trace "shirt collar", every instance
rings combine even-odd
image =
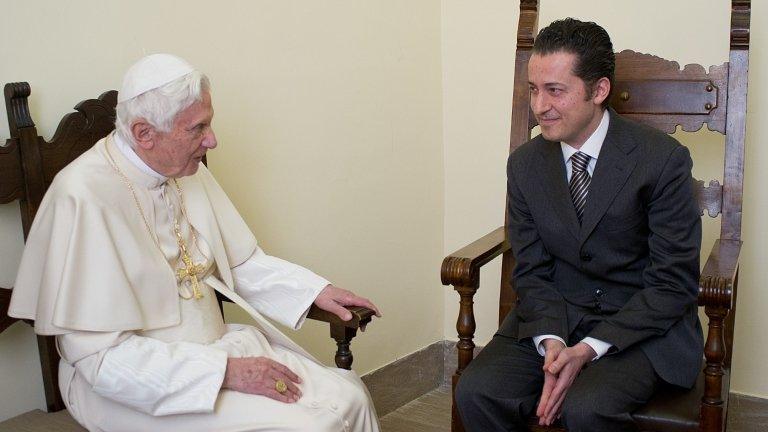
[[[578,151],[586,154],[596,161],[599,154],[607,133],[610,120],[609,110],[605,109],[600,123],[596,129],[585,142],[580,149],[576,149],[564,142],[560,143],[564,158],[565,161],[568,161],[572,155]]]
[[[130,145],[124,141],[119,133],[114,133],[113,138],[116,146],[127,159],[140,170],[145,173],[162,182],[165,182],[168,178],[158,173],[154,170],[141,159]]]

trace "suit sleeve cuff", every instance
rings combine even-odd
[[[595,351],[596,355],[591,361],[594,361],[600,358],[607,353],[612,346],[610,343],[605,342],[601,340],[590,337],[586,337],[581,341],[588,345]]]
[[[547,334],[545,335],[534,336],[532,339],[535,347],[538,353],[542,356],[545,356],[546,350],[543,344],[544,340],[549,339],[554,339],[559,341],[566,345],[564,340],[556,335]]]

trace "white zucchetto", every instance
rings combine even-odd
[[[160,87],[194,71],[196,69],[183,59],[174,55],[161,53],[146,56],[139,60],[129,68],[124,77],[122,87],[118,94],[118,103],[124,102],[140,95],[146,92]]]

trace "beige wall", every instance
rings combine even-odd
[[[504,181],[504,160],[508,145],[513,56],[518,15],[517,5],[505,0],[474,2],[447,0],[443,2],[443,60],[444,94],[443,99],[446,176],[445,252],[449,253],[503,223]],[[743,227],[744,248],[742,252],[732,391],[768,397],[768,370],[764,359],[768,357],[768,346],[759,342],[768,322],[765,312],[768,308],[768,275],[763,268],[768,256],[765,246],[768,242],[767,230],[759,224],[768,207],[768,196],[763,185],[768,181],[768,174],[761,167],[768,163],[768,133],[762,126],[767,114],[768,84],[758,78],[768,76],[768,56],[763,48],[768,42],[768,9],[765,2],[755,1],[752,5],[751,59]],[[728,60],[729,1],[706,0],[623,2],[604,0],[559,1],[541,0],[540,28],[558,18],[570,16],[599,22],[611,34],[616,50],[630,48],[677,60],[680,64],[697,63],[708,65],[720,64]],[[477,342],[483,344],[490,340],[496,327],[499,265],[495,261],[482,275],[482,287],[476,298]],[[706,179],[722,179],[722,158],[707,157],[706,150],[717,150],[723,141],[716,134],[701,131],[695,135],[677,134],[693,150],[695,177]],[[458,295],[448,291],[445,296],[445,336],[454,339]],[[705,220],[703,247],[707,254],[717,234],[719,220]]]
[[[85,96],[117,87],[123,70],[143,53],[165,51],[180,54],[210,74],[214,86],[215,124],[221,147],[210,155],[210,167],[235,202],[267,251],[306,265],[338,283],[375,299],[386,315],[353,343],[358,371],[365,373],[441,338],[455,338],[456,294],[440,287],[437,273],[443,256],[503,223],[504,167],[508,141],[517,5],[512,0],[372,1],[231,1],[217,10],[203,0],[110,2],[83,0],[76,2],[0,0],[3,16],[15,18],[0,25],[0,82],[28,80],[34,89],[30,106],[41,133],[50,138],[59,117]],[[583,0],[576,2],[543,0],[541,25],[567,14],[599,21],[609,30],[617,47],[653,52],[687,63],[717,64],[727,60],[727,3],[723,0],[622,2]],[[768,98],[768,85],[755,79],[768,71],[768,56],[753,48],[751,61],[743,267],[733,389],[768,397],[767,347],[753,343],[767,325],[768,279],[759,265],[767,260],[765,230],[758,230],[759,214],[768,211],[768,196],[758,188],[767,175],[757,168],[768,163],[768,150],[757,144],[768,141],[768,133],[756,127],[767,111],[758,101]],[[0,420],[43,404],[34,336],[27,326],[17,324],[0,337]],[[0,207],[0,286],[11,286],[21,244],[16,206]],[[477,298],[478,343],[491,337],[497,320],[498,264],[493,262],[483,274],[483,286]],[[325,327],[310,322],[295,338],[328,363],[332,346]],[[763,1],[753,4],[752,47],[768,43],[768,12]],[[716,179],[721,161],[697,156],[696,176]],[[704,40],[713,50],[697,50],[693,39]],[[709,222],[704,244],[712,244],[714,225]],[[6,122],[0,122],[0,137],[8,137]],[[649,10],[666,11],[658,17],[649,18]],[[706,147],[718,146],[717,140],[707,137]],[[243,318],[235,311],[229,319]]]
[[[107,2],[96,0],[72,2],[0,0],[0,10],[6,19],[0,27],[0,82],[29,81],[32,87],[31,110],[42,136],[51,137],[58,119],[80,100],[118,86],[124,70],[144,53],[164,51],[179,54],[208,73],[212,81],[219,148],[209,155],[210,166],[268,252],[305,265],[339,284],[372,298],[386,314],[353,342],[356,369],[363,374],[443,338],[442,304],[438,273],[443,247],[442,93],[440,55],[440,1],[230,1],[218,4],[204,0]],[[28,327],[18,324],[0,336],[0,419],[40,406],[42,397],[34,336]],[[329,364],[335,347],[326,326],[310,323],[294,338]],[[12,285],[21,242],[18,235],[11,243],[2,242],[2,286]],[[9,205],[0,221],[0,232],[19,233],[17,206]],[[6,121],[0,121],[0,137],[8,137]],[[234,313],[228,319],[244,318]]]

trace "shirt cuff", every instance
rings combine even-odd
[[[565,341],[561,338],[555,335],[548,334],[546,335],[535,336],[532,338],[535,347],[538,352],[541,356],[545,356],[546,350],[542,342],[547,339],[554,339],[559,341],[565,345]]]
[[[590,337],[586,337],[580,341],[588,345],[595,351],[596,355],[591,361],[594,361],[600,358],[607,353],[612,346],[612,344],[605,342],[601,340]]]

